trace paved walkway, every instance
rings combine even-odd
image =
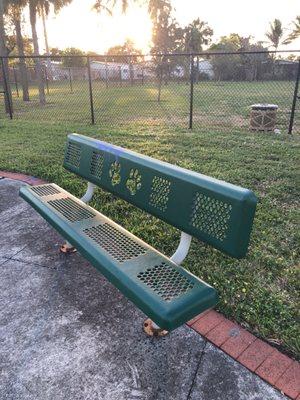
[[[162,339],[146,337],[142,331],[142,323],[145,316],[130,303],[87,262],[78,254],[65,256],[57,252],[62,239],[31,207],[18,197],[18,190],[22,183],[4,178],[0,182],[0,400],[185,400],[282,400],[287,398],[213,345],[207,342],[197,333],[185,325]]]

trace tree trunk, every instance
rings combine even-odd
[[[34,54],[35,56],[39,56],[39,49],[38,38],[36,28],[36,18],[37,12],[35,2],[34,0],[30,0],[29,3],[30,20],[32,32],[32,38],[33,42]],[[35,58],[35,65],[36,75],[38,83],[39,97],[39,101],[41,105],[45,105],[46,103],[44,85],[43,78],[43,74],[41,61],[39,58]]]
[[[6,79],[4,81],[4,76],[2,76],[4,89],[5,91],[5,109],[6,113],[12,113],[12,101],[11,88],[9,82],[9,76],[8,59],[6,58],[2,58],[2,75],[5,75]],[[0,0],[0,57],[4,57],[8,55],[5,40],[4,15],[4,1]]]
[[[43,26],[43,30],[45,43],[46,54],[50,56],[50,51],[49,47],[47,29],[46,24],[46,20],[44,7],[42,7],[41,12]],[[52,80],[52,68],[51,61],[50,57],[48,58],[47,59],[47,78],[51,77]]]
[[[274,46],[275,49],[275,53],[272,53],[272,57],[271,55],[272,61],[272,79],[276,78],[275,77],[275,67],[277,51],[278,46]]]
[[[15,27],[16,31],[16,39],[18,50],[18,55],[22,57],[19,60],[19,68],[20,72],[22,89],[23,95],[23,101],[29,101],[29,89],[27,73],[26,63],[24,58],[22,58],[24,55],[24,46],[22,34],[21,29],[21,20],[20,22],[21,17],[20,13],[19,13],[14,20]]]

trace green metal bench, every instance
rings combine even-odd
[[[192,236],[233,257],[240,258],[245,256],[247,249],[257,201],[255,195],[249,190],[162,162],[104,142],[75,134],[69,134],[64,161],[64,167],[88,181],[88,189],[81,201],[55,184],[46,184],[32,187],[28,186],[20,188],[20,195],[38,211],[67,241],[67,247],[74,246],[88,260],[115,286],[153,321],[152,327],[159,329],[172,330],[204,311],[216,305],[218,298],[216,290],[190,273],[180,266],[188,251]],[[167,257],[91,207],[86,204],[91,198],[96,185],[100,187],[172,225],[182,231],[179,247],[171,258]]]

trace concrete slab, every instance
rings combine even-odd
[[[12,257],[12,259],[17,260],[28,263],[46,267],[55,268],[65,262],[66,256],[59,251],[60,246],[65,242],[65,239],[60,236],[57,232],[47,226],[47,233],[41,237],[39,237],[27,244],[22,250]]]
[[[195,374],[204,344],[202,337],[184,326],[163,339],[152,339],[145,336],[141,329],[144,316],[123,297],[89,265],[75,267],[73,273],[69,263],[57,270],[32,266],[17,261],[9,260],[0,271],[0,338],[2,345],[0,349],[0,357],[3,371],[0,378],[0,398],[15,400],[39,399],[44,400],[51,399],[108,399],[112,400],[131,399],[187,399],[192,379]]]
[[[6,258],[0,257],[0,265],[4,264],[3,263],[8,261]]]
[[[22,211],[18,214],[14,215],[10,218],[4,218],[0,215],[1,220],[0,229],[1,244],[0,251],[0,257],[9,258],[14,256],[32,242],[33,242],[44,236],[46,236],[50,228],[48,224],[35,212],[29,210]]]
[[[19,182],[15,182],[5,179],[0,180],[0,202],[1,206],[0,221],[0,234],[1,240],[0,253],[0,257],[5,258],[9,258],[15,255],[29,244],[42,237],[45,237],[50,228],[43,218],[36,212],[22,199],[18,195],[19,188],[24,184]]]
[[[2,184],[4,180],[0,180],[1,192],[13,206],[4,208],[0,214],[0,248],[5,250],[0,257],[0,399],[11,400],[97,400],[170,400],[196,399],[201,400],[265,400],[280,400],[285,398],[274,389],[203,339],[199,334],[184,325],[163,339],[147,338],[141,329],[145,316],[128,301],[87,262],[78,253],[66,256],[57,253],[61,238],[31,209],[15,198],[18,185]],[[9,253],[13,259],[5,259]]]
[[[192,400],[214,400],[218,399],[227,400],[283,400],[288,398],[263,381],[256,375],[251,372],[210,343],[207,343],[203,355],[189,399]]]
[[[18,196],[19,188],[24,185],[24,183],[5,178],[0,180],[0,214],[6,211],[10,210],[10,215],[12,215],[15,205],[23,203],[21,198]],[[23,204],[24,208],[28,208],[27,204]],[[14,199],[14,201],[11,200]]]

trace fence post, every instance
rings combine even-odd
[[[292,134],[293,126],[294,122],[294,118],[296,105],[298,93],[299,84],[300,74],[300,58],[298,61],[298,67],[296,79],[295,84],[293,99],[292,107],[291,112],[290,121],[289,125],[288,134]]]
[[[49,81],[48,70],[45,64],[44,68],[45,72],[45,77],[46,87],[47,93],[49,96]]]
[[[93,99],[92,82],[91,73],[90,62],[90,58],[91,57],[87,56],[87,63],[88,71],[89,89],[90,104],[91,116],[91,120],[92,124],[95,124],[94,108]]]
[[[69,66],[68,70],[69,74],[70,91],[72,93],[73,93],[73,89],[72,78],[71,69]]]
[[[14,75],[15,85],[17,96],[18,98],[19,96],[18,83],[17,79],[17,75],[16,70],[14,65],[13,67],[13,71]]]
[[[49,94],[49,82],[48,75],[46,75],[45,79],[46,83],[46,88],[48,96]]]
[[[10,96],[9,85],[8,78],[6,74],[6,69],[4,63],[3,57],[1,57],[2,72],[3,78],[4,93],[5,103],[6,112],[8,112],[11,120],[12,118],[13,120],[12,101],[12,100]]]
[[[108,68],[107,61],[105,58],[105,74],[106,88],[108,88]]]
[[[121,66],[119,66],[119,72],[120,86],[122,86],[122,73]]]
[[[190,57],[190,101],[189,120],[189,129],[192,129],[193,125],[193,109],[194,91],[194,57],[192,54]]]
[[[129,57],[129,67],[130,81],[130,85],[133,86],[134,76],[134,72],[133,68],[132,61],[131,57]]]

